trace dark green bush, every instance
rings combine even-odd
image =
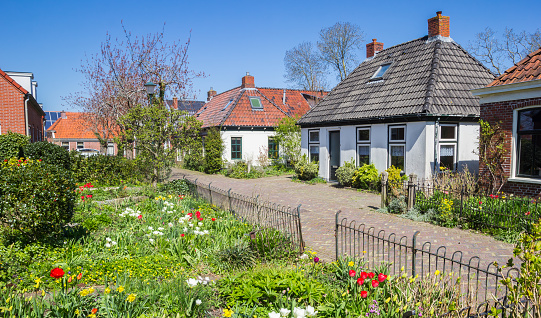
[[[159,185],[159,191],[172,194],[179,195],[185,195],[190,193],[190,189],[187,181],[183,179],[178,179]]]
[[[122,183],[136,183],[142,181],[144,178],[142,171],[135,160],[131,160],[120,156],[114,156],[100,155],[85,157],[74,151],[70,153],[72,168],[75,178],[78,183],[84,183],[89,182],[101,185],[119,185]]]
[[[25,157],[37,160],[39,159],[46,163],[61,166],[66,169],[69,170],[71,166],[70,155],[68,151],[62,147],[46,141],[39,142],[31,143],[24,147],[24,153]]]
[[[339,183],[344,186],[351,186],[352,184],[354,174],[356,170],[354,159],[352,158],[350,162],[345,162],[344,165],[339,167],[336,171],[336,176]]]
[[[33,160],[18,160],[13,158],[0,164],[0,211],[0,226],[6,227],[6,231],[20,235],[30,241],[36,241],[44,239],[61,232],[63,226],[71,220],[76,196],[75,190],[76,186],[71,171],[56,166]]]
[[[8,132],[8,134],[0,135],[0,160],[10,159],[11,158],[17,158],[24,157],[24,153],[23,150],[25,146],[29,144],[30,140],[29,137],[16,133]]]
[[[299,180],[311,180],[317,177],[318,176],[319,168],[319,164],[316,162],[309,162],[305,154],[295,165],[295,171],[296,175]]]
[[[256,253],[250,248],[246,242],[241,241],[236,244],[230,247],[224,249],[218,252],[218,258],[221,264],[221,266],[228,270],[234,270],[246,268],[250,268],[254,266],[256,262]]]
[[[222,169],[223,165],[223,161],[222,157],[224,149],[224,144],[221,135],[220,130],[214,127],[208,130],[207,138],[205,140],[205,165],[204,170],[206,173],[213,174],[218,172]]]
[[[376,190],[380,188],[380,176],[377,169],[375,168],[374,164],[366,165],[366,164],[357,169],[354,173],[352,180],[352,187],[370,190]]]

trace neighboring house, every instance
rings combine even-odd
[[[274,139],[274,128],[282,118],[289,117],[302,116],[322,98],[328,92],[320,91],[310,91],[275,88],[265,88],[255,87],[254,77],[247,73],[242,79],[242,85],[217,95],[215,91],[211,89],[208,93],[208,101],[197,114],[197,118],[203,122],[203,130],[213,127],[220,127],[225,146],[223,157],[226,161],[244,160],[258,166],[257,160],[261,153],[266,155],[270,158],[277,158],[279,154],[279,147]]]
[[[33,74],[20,72],[5,72],[0,69],[0,134],[7,134],[9,131],[25,135],[30,137],[31,142],[44,140],[44,119],[45,115],[40,104],[36,101],[37,97],[37,82],[33,80]]]
[[[68,151],[75,150],[88,154],[98,152],[100,151],[100,145],[99,141],[89,125],[87,113],[77,112],[62,112],[60,117],[47,131],[47,139],[53,143],[62,146]],[[111,140],[107,144],[106,155],[117,155],[117,145]]]
[[[473,90],[474,95],[480,97],[481,111],[481,119],[486,121],[493,125],[500,122],[505,137],[504,147],[506,151],[504,167],[505,173],[505,179],[502,190],[506,192],[522,195],[537,196],[541,194],[541,47],[522,60],[484,88]]]
[[[442,168],[453,170],[460,169],[465,165],[474,172],[478,167],[478,159],[474,152],[477,146],[479,111],[479,100],[471,94],[470,89],[485,86],[495,78],[491,72],[449,37],[449,18],[437,11],[437,16],[428,20],[428,36],[383,49],[383,44],[374,39],[367,46],[367,58],[344,80],[340,83],[315,107],[299,120],[302,134],[302,152],[308,155],[312,161],[319,161],[319,176],[329,180],[336,180],[335,170],[345,162],[353,159],[358,166],[372,162],[380,172],[392,165],[398,167],[406,174],[415,174],[420,178],[430,177]]]
[[[189,116],[193,116],[196,115],[199,110],[205,105],[205,101],[183,100],[177,100],[179,99],[175,97],[171,100],[166,100],[166,102],[167,106],[171,109],[179,110],[187,112]]]
[[[61,117],[62,111],[44,111],[45,113],[45,131],[47,131],[49,127],[50,127]]]

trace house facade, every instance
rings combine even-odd
[[[519,195],[536,196],[541,195],[541,48],[530,54],[484,88],[473,90],[473,94],[480,97],[480,110],[481,119],[486,121],[492,125],[499,124],[504,136],[504,146],[505,152],[503,165],[504,175],[503,184],[499,184],[502,191]],[[481,172],[487,167],[481,166]]]
[[[302,150],[311,160],[319,162],[319,176],[328,180],[336,180],[336,169],[352,158],[358,166],[373,163],[380,172],[392,166],[400,168],[405,174],[415,174],[420,178],[429,177],[443,169],[454,170],[461,169],[465,166],[472,171],[478,170],[478,159],[475,153],[479,128],[479,100],[470,93],[471,89],[485,86],[494,79],[492,73],[450,38],[449,18],[437,11],[437,16],[428,20],[428,36],[383,49],[383,44],[374,39],[367,46],[367,58],[344,80],[340,83],[317,105],[301,118]]]
[[[28,136],[32,142],[44,140],[45,136],[44,126],[45,122],[45,114],[41,107],[36,100],[37,98],[37,82],[33,81],[33,74],[20,72],[5,72],[0,69],[0,134],[6,134],[10,131]]]
[[[64,148],[69,151],[76,150],[84,154],[95,154],[100,153],[100,144],[88,122],[88,118],[89,114],[80,112],[61,112],[60,117],[51,125],[47,131],[47,140]],[[109,140],[104,154],[111,155],[116,155],[118,150],[116,145],[113,140]]]
[[[263,88],[255,86],[254,77],[247,73],[243,78],[240,86],[218,94],[212,88],[208,93],[207,103],[197,112],[197,119],[202,121],[204,131],[212,127],[219,127],[225,147],[223,159],[228,162],[243,160],[257,166],[260,153],[270,158],[277,158],[279,154],[279,146],[274,139],[274,128],[282,118],[301,116],[317,103],[326,93],[322,91],[310,91],[275,88]]]

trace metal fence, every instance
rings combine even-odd
[[[504,194],[492,195],[469,193],[464,188],[450,188],[435,187],[434,183],[426,180],[418,181],[415,175],[410,175],[408,181],[396,183],[389,182],[386,178],[382,178],[382,207],[388,207],[392,200],[402,201],[402,206],[409,210],[414,208],[422,214],[429,213],[447,220],[441,220],[452,224],[464,226],[468,228],[483,230],[499,230],[519,232],[525,231],[530,233],[533,223],[541,218],[541,207],[537,199],[516,197]]]
[[[188,184],[192,195],[203,199],[225,210],[229,211],[236,217],[244,222],[254,225],[256,230],[250,235],[262,235],[270,232],[265,229],[273,229],[278,231],[287,237],[292,242],[292,247],[300,253],[304,252],[304,242],[302,237],[302,233],[300,217],[300,209],[301,205],[295,208],[288,207],[261,200],[259,196],[251,197],[232,192],[231,189],[225,190],[212,186],[212,182],[208,184],[204,184],[196,180],[190,180],[184,177]]]
[[[443,275],[453,273],[454,277],[461,278],[460,285],[461,295],[472,305],[459,311],[460,317],[476,317],[484,315],[493,307],[502,309],[501,317],[505,317],[506,311],[509,307],[507,300],[507,289],[499,282],[505,277],[517,278],[520,271],[516,268],[507,268],[500,273],[495,263],[482,264],[481,259],[477,256],[465,258],[462,251],[449,252],[445,246],[434,246],[429,242],[417,242],[417,236],[421,232],[417,231],[410,236],[401,236],[371,227],[365,224],[350,221],[346,218],[340,218],[340,210],[335,217],[335,236],[336,258],[345,255],[363,259],[368,267],[386,266],[391,275],[403,275],[424,277],[428,273],[434,274],[437,270]],[[494,299],[500,299],[499,308]]]

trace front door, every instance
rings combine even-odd
[[[329,180],[333,181],[337,180],[336,175],[336,171],[340,165],[340,131],[329,131],[329,145],[330,151],[329,149],[330,158],[329,163],[330,161],[330,175]]]

